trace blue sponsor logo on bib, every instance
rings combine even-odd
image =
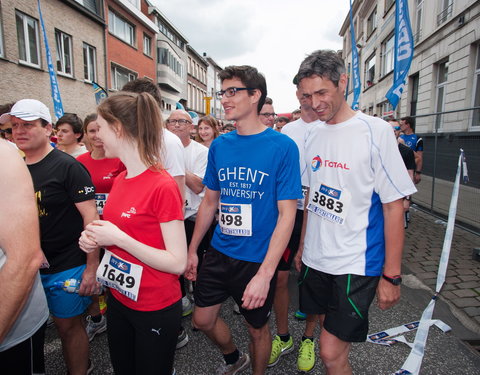
[[[233,205],[231,206],[222,206],[221,208],[221,212],[224,213],[237,214],[241,214],[241,206]]]
[[[110,261],[110,265],[115,268],[121,271],[126,273],[130,273],[130,271],[131,265],[117,258],[112,255]]]
[[[342,192],[341,191],[330,187],[322,184],[319,190],[322,193],[328,196],[339,200]]]

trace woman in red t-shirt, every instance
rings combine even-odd
[[[104,220],[94,221],[86,227],[80,239],[80,247],[88,253],[100,246],[107,248],[97,272],[97,279],[109,289],[108,325],[107,329],[111,361],[116,374],[172,374],[175,349],[181,316],[181,294],[177,276],[185,270],[187,250],[183,222],[182,199],[175,181],[160,165],[161,145],[163,125],[158,106],[151,95],[121,92],[106,99],[99,105],[97,123],[99,127],[98,137],[103,142],[106,158],[118,157],[126,167],[126,171],[119,174],[113,184],[103,212]]]
[[[95,188],[95,200],[100,219],[103,219],[103,210],[115,178],[118,174],[125,170],[123,163],[117,158],[106,158],[103,144],[98,136],[99,127],[96,121],[97,117],[96,113],[87,116],[83,123],[83,129],[86,140],[91,145],[91,152],[84,153],[78,156],[77,160],[85,166],[90,174]],[[106,329],[106,320],[103,315],[106,310],[105,296],[92,296],[92,303],[89,307],[88,311],[86,329],[90,342],[98,334],[103,333]]]

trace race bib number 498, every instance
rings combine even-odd
[[[307,208],[308,210],[324,219],[337,224],[344,225],[351,199],[350,193],[346,190],[341,190],[322,184],[319,187],[317,186],[310,192],[309,201]]]
[[[252,236],[252,208],[250,204],[232,204],[220,203],[219,223],[222,233],[235,236]]]
[[[132,300],[137,301],[140,283],[143,270],[142,266],[131,263],[111,253],[107,249],[97,270],[97,281],[103,285],[115,289],[119,292]]]

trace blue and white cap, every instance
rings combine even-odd
[[[51,115],[47,106],[41,102],[37,100],[33,99],[22,99],[15,103],[9,113],[5,113],[0,116],[0,125],[10,121],[11,116],[17,117],[25,121],[31,121],[39,119],[43,119],[49,123],[52,123]]]

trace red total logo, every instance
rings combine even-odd
[[[350,170],[350,169],[347,165],[347,163],[337,162],[338,161],[325,160],[324,162],[324,166],[330,168],[336,168],[346,170]]]

